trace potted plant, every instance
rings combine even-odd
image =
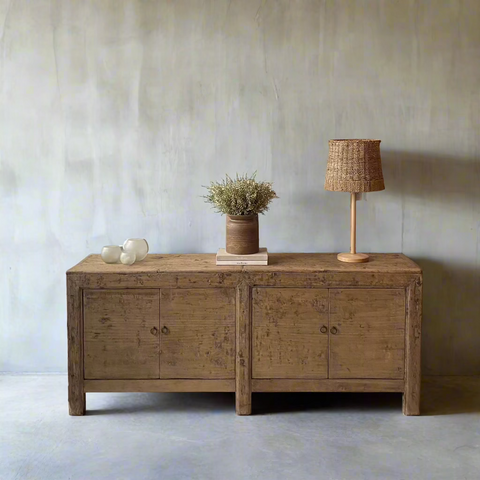
[[[212,204],[220,214],[226,214],[226,252],[233,254],[253,254],[259,252],[259,241],[258,214],[264,214],[273,198],[278,198],[270,182],[257,182],[255,173],[251,176],[245,175],[241,176],[237,174],[235,180],[228,176],[221,182],[211,182],[210,186],[207,186],[208,194],[204,196],[206,202]]]

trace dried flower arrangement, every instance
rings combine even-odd
[[[273,199],[278,198],[272,187],[272,182],[258,182],[256,179],[256,171],[252,176],[244,175],[240,176],[237,174],[235,180],[228,176],[221,182],[211,182],[210,186],[207,186],[208,194],[204,196],[206,202],[211,204],[216,208],[218,213],[237,216],[240,215],[249,215],[262,214],[268,210],[268,206]]]

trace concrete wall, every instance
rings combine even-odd
[[[425,271],[424,374],[480,374],[480,323],[480,2],[476,0],[162,0],[0,0],[1,78],[0,104],[1,258],[0,281],[0,371],[66,371],[65,270],[105,244],[120,243],[127,237],[147,237],[153,252],[213,252],[224,243],[224,220],[203,203],[201,186],[228,173],[258,171],[258,178],[273,181],[280,197],[261,221],[261,243],[273,251],[337,251],[349,248],[349,195],[323,191],[329,138],[381,138],[387,189],[359,203],[358,247],[360,251],[403,252],[417,260]]]

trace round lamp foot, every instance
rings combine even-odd
[[[336,256],[339,261],[351,263],[361,263],[368,262],[369,260],[369,256],[368,254],[358,253],[353,254],[351,253],[340,253]]]

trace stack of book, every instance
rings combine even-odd
[[[264,266],[268,265],[268,253],[266,248],[260,248],[258,253],[245,255],[239,255],[231,254],[227,253],[225,249],[223,248],[218,250],[216,257],[216,265],[218,266],[222,265],[226,266],[235,265],[257,265]]]

